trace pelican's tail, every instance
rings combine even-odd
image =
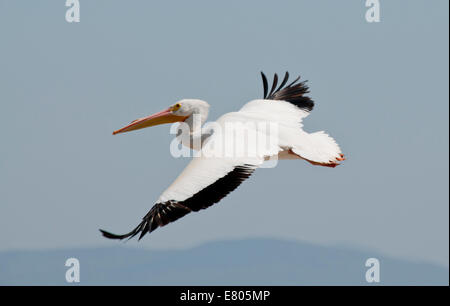
[[[301,145],[295,146],[291,149],[293,153],[298,155],[312,164],[317,165],[331,167],[335,167],[340,164],[341,161],[345,160],[344,153],[343,155],[339,146],[334,139],[324,132],[320,131],[321,132],[317,132],[309,134],[305,133],[307,137],[303,140]]]

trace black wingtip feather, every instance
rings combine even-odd
[[[295,80],[285,87],[288,88],[289,88],[293,85],[298,81],[299,81],[301,77],[299,75]]]
[[[278,81],[278,77],[276,73],[275,72],[274,77],[271,90],[270,91],[269,96],[271,96],[274,92],[276,88]]]
[[[99,230],[105,238],[111,239],[122,240],[128,238],[130,239],[137,235],[140,231],[141,233],[142,228],[145,224],[143,220],[139,225],[130,232],[122,235],[118,235],[105,231],[101,229]]]
[[[278,87],[276,91],[278,92],[287,82],[289,78],[289,73],[287,72],[286,71],[285,76],[282,82],[279,87]]]
[[[120,240],[126,238],[128,237],[125,235],[119,235],[113,234],[109,232],[105,231],[101,229],[99,230],[105,238],[112,239],[116,239]]]
[[[263,78],[264,94],[264,99],[271,100],[277,100],[286,101],[300,108],[300,109],[310,112],[314,107],[314,101],[309,97],[305,96],[309,91],[306,81],[298,82],[300,80],[300,76],[296,78],[293,82],[286,86],[283,86],[287,83],[290,73],[286,72],[285,76],[280,86],[275,90],[278,80],[277,74],[275,74],[271,90],[267,96],[267,79],[262,71],[261,74]]]
[[[261,74],[263,82],[264,95],[263,96],[264,100],[267,97],[268,85],[267,79],[264,73],[261,70]]]

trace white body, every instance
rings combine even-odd
[[[276,131],[269,129],[257,129],[260,122],[264,127],[269,123],[275,123],[277,127],[277,135],[266,135],[268,139],[278,138],[278,144],[263,148],[258,146],[255,148],[256,154],[231,157],[195,157],[172,184],[162,193],[157,202],[162,203],[170,200],[183,201],[225,175],[237,166],[246,164],[258,167],[267,159],[275,155],[281,160],[286,159],[304,159],[314,163],[337,165],[342,153],[339,147],[333,139],[322,131],[310,134],[302,130],[301,120],[310,114],[287,102],[282,101],[262,100],[249,101],[237,112],[226,113],[215,122],[225,130],[225,125],[240,122],[256,128],[255,133],[272,133]],[[206,140],[226,143],[226,139],[233,142],[233,146],[243,145],[242,152],[248,148],[249,143],[235,140],[236,135],[214,134]],[[196,137],[200,137],[199,126],[190,125],[192,135],[196,135],[189,142],[183,144],[192,148],[192,143]],[[203,150],[211,150],[207,145]],[[222,152],[217,152],[219,156],[223,156]],[[247,123],[256,123],[251,126]],[[209,156],[213,155],[209,151]]]

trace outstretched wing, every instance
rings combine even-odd
[[[236,159],[211,158],[199,157],[193,159],[169,188],[164,192],[156,203],[138,226],[129,233],[122,235],[117,235],[101,230],[102,234],[107,238],[114,239],[119,239],[132,238],[140,233],[139,240],[147,233],[153,232],[156,228],[161,227],[180,218],[193,211],[198,211],[209,207],[218,202],[227,195],[234,190],[253,173],[257,165],[253,164],[240,164]]]

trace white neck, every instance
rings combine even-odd
[[[202,132],[202,126],[206,121],[208,116],[209,110],[209,105],[205,102],[205,104],[193,105],[191,111],[191,115],[183,122],[186,124],[180,124],[180,127],[178,129],[177,137],[183,146],[185,146],[195,150],[200,150],[199,146],[201,146],[205,140],[210,135],[204,135]],[[204,101],[196,100],[202,102]]]

